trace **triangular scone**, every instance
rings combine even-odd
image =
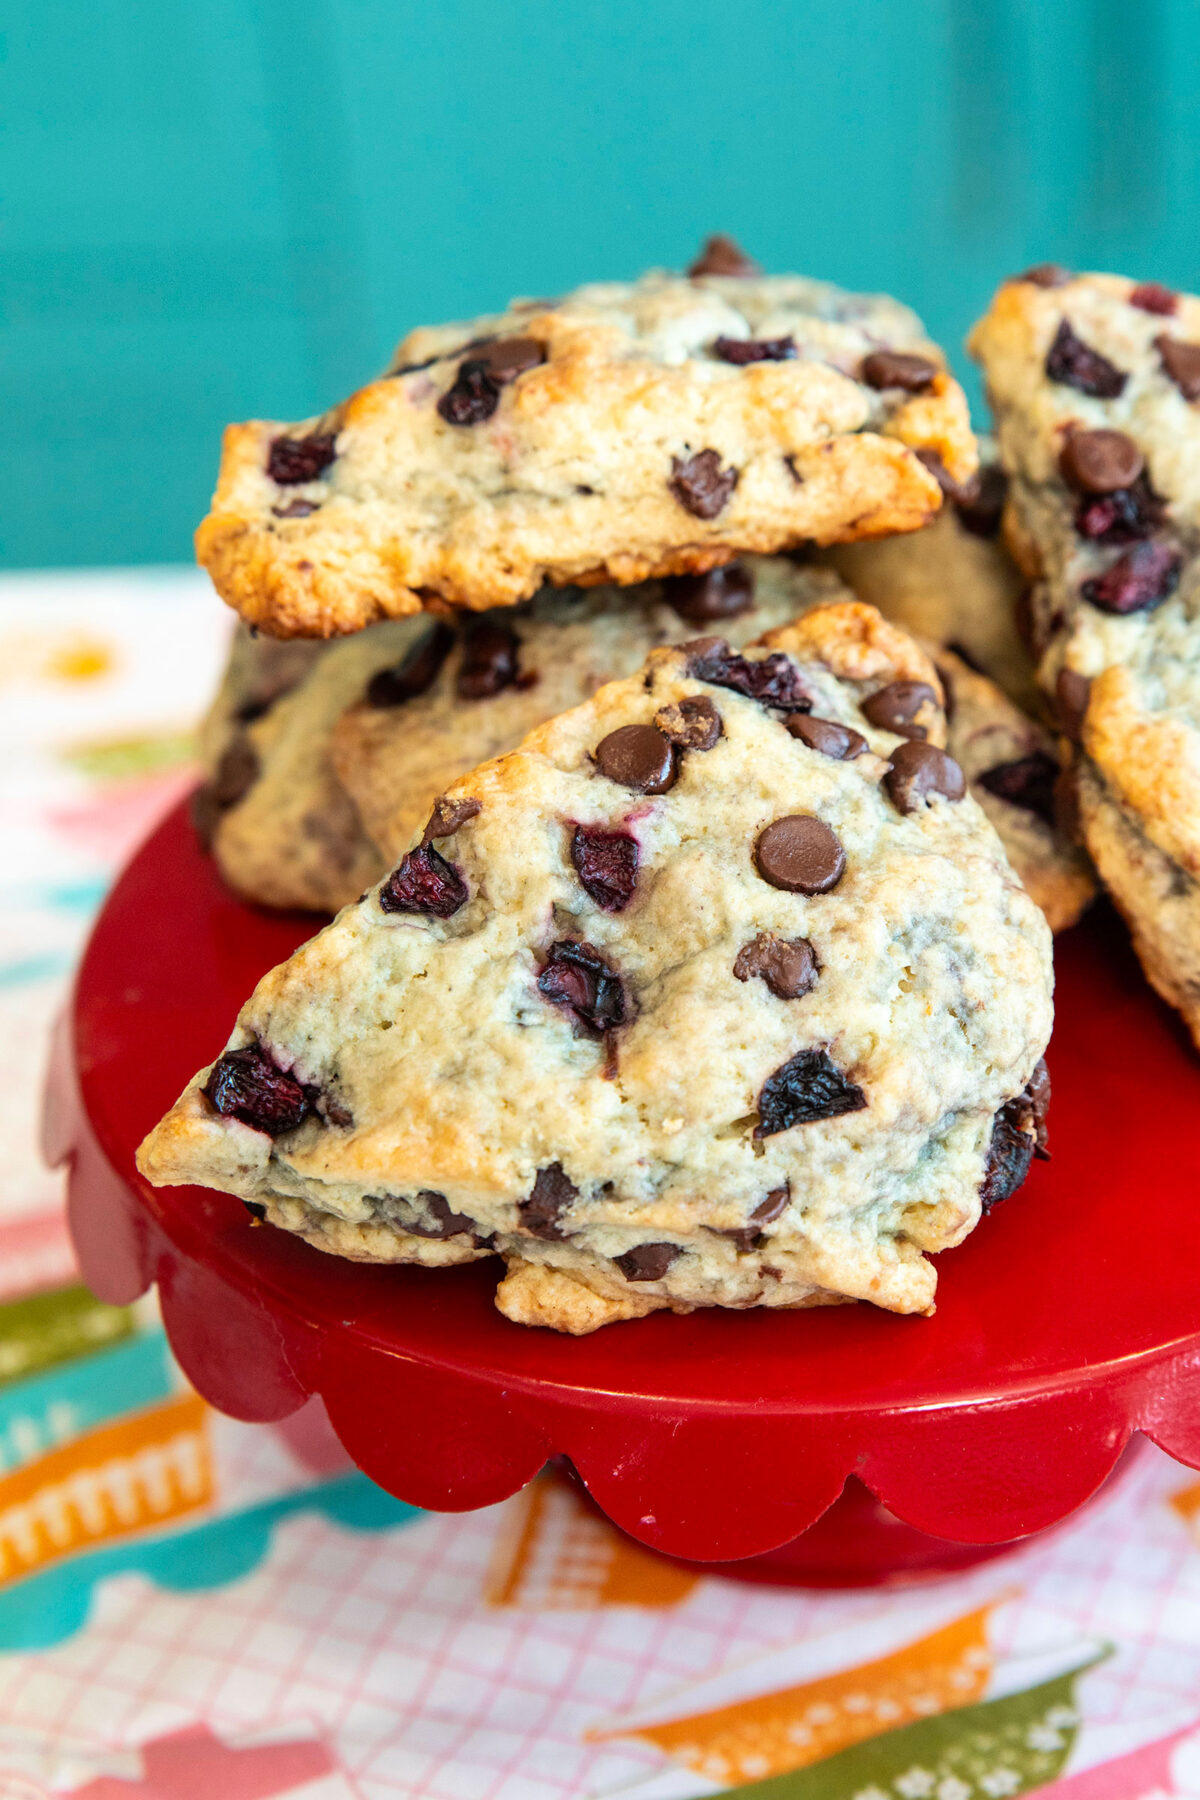
[[[553,302],[520,301],[499,315],[413,332],[399,348],[394,367],[325,417],[293,425],[256,421],[228,428],[212,510],[197,533],[197,553],[223,598],[249,621],[278,636],[331,636],[442,603],[481,610],[530,598],[544,581],[629,584],[655,575],[705,571],[743,550],[769,552],[808,542],[829,543],[916,529],[937,512],[942,491],[920,452],[957,483],[970,479],[976,458],[964,397],[913,312],[886,297],[856,295],[801,277],[697,271],[687,278],[656,271],[633,283],[594,283]]]
[[[321,1247],[350,1257],[446,1264],[498,1252],[509,1266],[497,1300],[510,1317],[574,1332],[667,1306],[802,1306],[858,1297],[907,1313],[931,1306],[936,1276],[925,1254],[954,1244],[1023,1179],[1041,1132],[1046,1086],[1038,1063],[1051,1029],[1050,933],[946,753],[937,675],[921,651],[867,605],[820,607],[741,656],[715,638],[654,652],[639,675],[615,683],[451,786],[422,836],[385,880],[259,984],[219,1062],[202,1072],[139,1150],[139,1167],[151,1181],[224,1187]]]
[[[1031,584],[1029,610],[1041,686],[1077,752],[1079,816],[1085,842],[1116,902],[1127,915],[1149,979],[1183,1015],[1200,1045],[1200,555],[1200,297],[1113,275],[1075,275],[1047,264],[1003,285],[970,341],[982,364],[1009,486],[1004,531]]]

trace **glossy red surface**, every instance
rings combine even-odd
[[[832,1503],[852,1473],[915,1530],[967,1544],[995,1544],[1060,1520],[1098,1487],[1137,1427],[1193,1467],[1200,1464],[1200,1067],[1172,1016],[1148,992],[1116,922],[1103,914],[1058,945],[1059,1018],[1051,1050],[1053,1159],[941,1264],[937,1314],[930,1320],[897,1318],[863,1306],[807,1313],[719,1312],[656,1316],[575,1340],[511,1325],[490,1303],[497,1271],[489,1262],[444,1272],[344,1264],[250,1221],[237,1200],[201,1189],[152,1190],[134,1175],[134,1147],[198,1067],[218,1053],[254,980],[313,930],[317,920],[258,913],[224,892],[179,810],[152,837],[115,887],[87,948],[51,1087],[47,1144],[54,1159],[72,1161],[73,1225],[89,1281],[111,1299],[129,1298],[157,1278],[172,1339],[192,1379],[220,1407],[243,1418],[281,1419],[318,1391],[347,1450],[374,1479],[412,1503],[448,1511],[477,1507],[513,1493],[553,1454],[567,1454],[601,1507],[635,1538],[682,1558],[748,1557],[791,1542]]]

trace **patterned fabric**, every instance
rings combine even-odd
[[[188,1390],[149,1304],[104,1308],[77,1286],[62,1216],[60,1183],[36,1162],[35,1124],[42,1043],[90,918],[119,860],[191,780],[189,738],[222,659],[226,620],[198,577],[168,573],[0,581],[0,1603],[0,1794],[115,1800],[260,1800],[303,1795],[305,1800],[682,1800],[737,1791],[769,1800],[1000,1800],[1034,1791],[1060,1800],[1132,1800],[1200,1794],[1200,1482],[1148,1446],[1122,1481],[1072,1525],[993,1564],[921,1590],[821,1594],[730,1583],[664,1564],[614,1532],[556,1478],[545,1477],[505,1505],[466,1515],[420,1515],[350,1469],[317,1406],[274,1428],[224,1420]]]

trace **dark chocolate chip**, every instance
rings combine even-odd
[[[267,1207],[260,1203],[244,1199],[242,1203],[246,1211],[256,1223],[264,1223],[267,1218]]]
[[[699,575],[687,575],[665,579],[662,585],[663,597],[683,620],[695,625],[702,625],[743,614],[754,606],[754,576],[743,565],[732,563]]]
[[[653,725],[632,724],[617,729],[602,739],[594,751],[594,761],[599,772],[613,782],[645,793],[660,794],[673,786],[677,778],[676,755],[671,739]]]
[[[1133,543],[1149,536],[1165,520],[1164,502],[1152,490],[1144,472],[1132,486],[1106,495],[1083,499],[1076,513],[1074,522],[1077,533],[1087,539],[1108,545]]]
[[[680,1254],[679,1248],[675,1245],[663,1242],[652,1242],[639,1245],[613,1259],[627,1281],[633,1283],[659,1280],[664,1276]]]
[[[1167,545],[1159,543],[1138,543],[1122,554],[1104,574],[1083,583],[1080,590],[1083,598],[1102,610],[1112,614],[1123,615],[1154,608],[1168,598],[1178,586],[1182,563],[1180,552]]]
[[[458,870],[448,862],[430,844],[422,844],[405,854],[397,868],[388,877],[379,892],[380,908],[387,913],[429,914],[445,919],[457,912],[469,897],[468,889]]]
[[[521,1226],[533,1236],[548,1241],[561,1241],[566,1236],[557,1223],[561,1214],[578,1196],[578,1189],[564,1173],[561,1164],[555,1163],[538,1171],[530,1195],[518,1204],[518,1212]]]
[[[1175,292],[1162,284],[1154,281],[1141,283],[1133,288],[1128,297],[1130,305],[1153,315],[1172,316],[1177,310],[1178,296]]]
[[[578,825],[574,830],[571,847],[572,861],[586,892],[604,911],[619,912],[628,904],[636,886],[640,849],[635,839],[627,833],[609,831],[602,827]]]
[[[1033,266],[1012,279],[1027,282],[1040,287],[1048,289],[1064,285],[1074,279],[1073,273],[1062,265],[1052,262],[1045,262]]]
[[[772,1190],[749,1215],[747,1226],[731,1228],[709,1228],[717,1235],[733,1241],[737,1251],[747,1252],[759,1246],[763,1238],[763,1227],[779,1218],[786,1209],[790,1201],[790,1186],[785,1183],[782,1187]]]
[[[929,449],[919,449],[915,451],[916,458],[936,479],[945,497],[954,496],[962,491],[958,483],[951,477],[943,459],[937,451]]]
[[[692,515],[705,520],[715,519],[722,511],[732,495],[739,481],[739,470],[732,468],[721,470],[719,452],[709,447],[686,458],[672,457],[672,475],[667,483],[678,502]]]
[[[444,1194],[431,1190],[420,1190],[411,1205],[422,1210],[417,1217],[404,1222],[402,1229],[414,1235],[439,1240],[473,1231],[474,1222],[468,1215],[453,1213]]]
[[[853,760],[869,748],[866,739],[851,728],[837,722],[802,714],[793,714],[784,720],[785,729],[794,737],[816,752],[837,760]]]
[[[546,361],[547,354],[545,345],[536,339],[528,337],[500,338],[491,342],[483,352],[472,359],[481,363],[491,381],[502,386],[510,383],[522,374]]]
[[[1200,343],[1184,341],[1161,334],[1155,340],[1155,346],[1158,350],[1164,371],[1187,401],[1192,402],[1200,399]]]
[[[1060,771],[1057,759],[1042,750],[1035,750],[1027,755],[995,766],[976,777],[978,783],[995,796],[1035,814],[1052,826],[1055,822],[1054,790]]]
[[[509,624],[488,618],[471,618],[464,627],[463,648],[456,681],[458,699],[471,700],[492,697],[514,683],[517,679],[520,641]]]
[[[840,1116],[867,1107],[864,1092],[838,1069],[825,1050],[806,1050],[798,1053],[774,1071],[764,1084],[759,1097],[759,1121],[753,1135],[760,1139],[801,1124]]]
[[[997,465],[984,465],[971,483],[959,488],[951,497],[958,517],[964,529],[976,536],[986,539],[994,538],[999,532],[1007,491],[1007,478],[1002,468]]]
[[[711,701],[706,696],[690,696],[661,708],[655,715],[655,726],[681,751],[705,752],[712,749],[720,739],[723,729],[721,717]]]
[[[741,339],[719,336],[713,344],[713,354],[718,358],[733,365],[742,366],[768,361],[779,361],[793,359],[796,355],[796,347],[793,337],[787,336],[771,339]]]
[[[285,505],[272,507],[272,512],[275,517],[283,519],[300,518],[308,516],[318,509],[318,503],[301,498],[294,498]]]
[[[699,256],[687,270],[688,276],[692,278],[711,275],[743,277],[762,275],[761,266],[743,252],[736,242],[727,234],[717,233],[708,237]]]
[[[955,802],[962,799],[966,790],[965,780],[959,764],[942,750],[921,741],[906,741],[891,752],[889,768],[884,777],[884,785],[896,809],[905,815],[916,811],[921,802],[940,796]]]
[[[1091,679],[1072,668],[1061,667],[1056,678],[1056,708],[1059,721],[1066,735],[1077,742],[1080,738],[1091,690]]]
[[[754,856],[760,876],[774,887],[811,896],[830,891],[842,878],[846,865],[845,852],[837,836],[824,821],[811,815],[795,814],[776,819],[761,832],[756,842]]]
[[[440,796],[435,802],[428,822],[422,835],[421,844],[426,845],[432,841],[453,835],[463,824],[479,814],[482,809],[481,802],[473,798],[464,798],[451,801],[447,796]]]
[[[203,1088],[204,1094],[219,1114],[234,1118],[273,1137],[295,1130],[312,1110],[309,1096],[294,1076],[281,1070],[259,1044],[251,1044],[224,1054],[214,1066]]]
[[[426,692],[434,681],[454,644],[454,629],[443,621],[439,621],[408,650],[397,667],[381,669],[371,678],[366,691],[366,702],[373,707],[386,708],[398,706]]]
[[[222,753],[213,776],[208,785],[208,791],[216,805],[223,810],[232,806],[242,799],[257,780],[261,771],[260,759],[254,746],[244,734],[237,734]]]
[[[788,712],[809,712],[812,705],[812,698],[792,661],[782,652],[772,652],[765,657],[752,660],[733,652],[725,641],[719,638],[706,638],[681,646],[687,657],[688,673],[694,678],[756,700],[765,706]]]
[[[1065,480],[1078,491],[1089,494],[1104,495],[1132,487],[1145,468],[1143,455],[1137,444],[1123,432],[1105,429],[1073,431],[1068,437],[1059,458],[1059,468]]]
[[[980,1192],[981,1208],[984,1216],[996,1205],[1007,1199],[1024,1183],[1035,1155],[1040,1151],[1045,1156],[1045,1112],[1049,1102],[1049,1078],[1043,1061],[1022,1094],[1005,1103],[995,1115]]]
[[[771,993],[784,1000],[800,998],[811,990],[817,979],[816,957],[810,942],[803,938],[781,939],[769,933],[762,933],[740,950],[733,966],[734,977],[744,982],[760,976]]]
[[[537,983],[539,991],[548,1001],[571,1011],[579,1024],[592,1034],[600,1035],[624,1023],[628,1013],[622,982],[605,957],[593,946],[585,942],[562,940],[551,945]]]
[[[500,386],[488,373],[486,363],[477,359],[468,359],[460,365],[454,383],[437,401],[437,411],[446,422],[454,426],[469,427],[486,421],[494,413],[499,402]]]
[[[278,437],[272,441],[268,454],[267,473],[278,485],[295,485],[316,479],[336,459],[335,435],[315,434],[305,438]]]
[[[875,726],[910,739],[923,739],[926,735],[926,727],[914,724],[915,716],[926,705],[938,706],[938,698],[935,690],[927,683],[914,680],[900,680],[887,685],[862,701],[861,708],[864,717]]]
[[[860,368],[860,378],[873,389],[899,388],[912,393],[920,393],[927,389],[939,373],[938,365],[924,356],[887,350],[873,351],[865,357]]]
[[[1101,354],[1077,336],[1067,319],[1063,317],[1046,357],[1045,370],[1050,379],[1093,397],[1110,399],[1118,397],[1123,392],[1128,376]]]

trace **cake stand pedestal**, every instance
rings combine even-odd
[[[1051,1049],[1053,1160],[941,1262],[938,1313],[930,1320],[894,1317],[871,1308],[659,1314],[575,1340],[510,1324],[491,1305],[498,1266],[489,1261],[445,1271],[346,1264],[251,1220],[236,1198],[197,1188],[152,1189],[135,1174],[134,1148],[196,1069],[217,1055],[254,981],[319,925],[314,917],[267,915],[224,891],[179,808],[151,837],[120,878],[94,928],[55,1048],[47,1095],[46,1155],[68,1167],[72,1230],[86,1279],[104,1299],[126,1303],[157,1282],[167,1331],[187,1376],[215,1406],[243,1420],[282,1420],[318,1393],[346,1451],[372,1479],[409,1503],[443,1512],[479,1508],[512,1495],[551,1458],[566,1458],[596,1506],[641,1544],[732,1577],[821,1585],[906,1580],[952,1571],[1062,1521],[1101,1486],[1138,1430],[1190,1467],[1200,1466],[1200,1065],[1173,1019],[1146,988],[1116,922],[1104,912],[1059,942],[1058,1021]]]

